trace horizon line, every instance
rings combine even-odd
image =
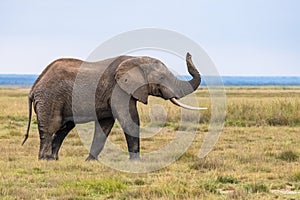
[[[274,74],[268,75],[257,75],[253,74],[249,75],[241,74],[223,74],[225,75],[220,75],[220,77],[300,77],[300,73],[299,75],[272,75]],[[0,73],[0,75],[11,76],[17,75],[24,76],[38,76],[41,74],[33,73]],[[201,74],[201,76],[208,77],[216,77],[216,75],[205,75]],[[177,75],[180,76],[191,76],[189,75]]]

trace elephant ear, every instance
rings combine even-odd
[[[147,104],[149,89],[148,83],[144,72],[142,68],[143,65],[143,67],[148,64],[145,58],[141,57],[142,58],[131,58],[122,62],[117,68],[115,78],[120,88],[130,95],[132,96],[139,101],[145,104]]]

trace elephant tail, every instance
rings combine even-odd
[[[22,143],[23,146],[24,144],[28,138],[29,136],[29,132],[31,123],[32,111],[32,101],[33,103],[32,98],[30,94],[28,98],[29,113],[29,117],[28,122],[27,131],[25,135],[25,137]]]

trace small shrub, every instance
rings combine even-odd
[[[277,158],[282,160],[285,161],[289,162],[293,162],[297,161],[297,160],[299,156],[297,155],[298,154],[290,150],[287,151],[285,151],[279,154]]]

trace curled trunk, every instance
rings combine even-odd
[[[196,90],[199,86],[201,82],[201,78],[200,74],[195,66],[192,61],[191,57],[192,57],[190,53],[187,53],[186,56],[186,62],[188,69],[188,71],[192,77],[192,79],[188,81],[184,81],[177,79],[175,81],[176,88],[175,89],[176,92],[175,92],[177,96],[175,97],[179,98],[183,97],[191,93]]]

